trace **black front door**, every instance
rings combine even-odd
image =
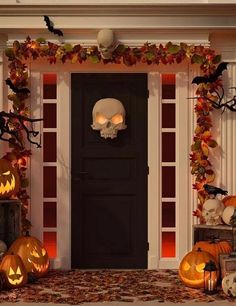
[[[71,99],[72,103],[71,114],[71,147],[72,157],[71,172],[72,176],[71,241],[72,248],[71,252],[72,268],[147,268],[147,145],[147,74],[96,73],[92,74],[72,73],[71,80]],[[118,132],[117,139],[102,138],[99,131],[91,129],[92,119],[92,112],[95,102],[103,98],[114,98],[120,100],[125,107],[127,128]]]

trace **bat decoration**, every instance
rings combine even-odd
[[[214,73],[209,75],[210,76],[199,76],[195,77],[192,81],[192,84],[196,84],[199,85],[201,83],[208,84],[206,83],[211,83],[215,82],[218,78],[220,76],[221,76],[223,71],[227,69],[228,62],[223,62],[219,64]]]
[[[6,84],[7,85],[8,85],[13,92],[18,93],[29,94],[30,92],[31,91],[27,88],[17,88],[12,82],[9,78],[5,80]]]
[[[63,32],[59,29],[55,29],[53,23],[48,16],[44,16],[44,20],[46,23],[46,25],[49,31],[56,35],[61,36],[63,36]]]
[[[31,139],[31,137],[36,137],[39,133],[40,132],[34,130],[33,125],[34,122],[42,121],[44,119],[32,119],[12,112],[6,113],[8,112],[1,111],[0,114],[0,140],[6,141],[12,144],[21,148],[25,147],[24,146],[21,138],[19,134],[19,130],[21,129],[25,131],[27,139],[30,143],[36,145],[36,147],[40,148],[41,146],[41,140],[40,138],[40,143],[36,142]],[[12,129],[12,121],[16,124],[18,128],[16,129]],[[30,128],[29,126],[30,123]]]

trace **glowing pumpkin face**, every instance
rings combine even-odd
[[[27,273],[23,263],[21,259],[18,255],[6,255],[3,259],[0,266],[0,270],[4,271],[5,273],[5,286],[8,288],[15,288],[23,286],[27,281]]]
[[[12,165],[10,161],[7,160],[2,158],[1,160],[0,158],[0,199],[7,199],[14,195],[18,192],[19,188],[19,176],[16,170]]]
[[[181,280],[186,286],[194,288],[203,288],[204,286],[204,269],[205,265],[209,260],[213,260],[216,264],[216,262],[214,258],[210,253],[203,251],[202,252],[200,248],[196,251],[192,251],[186,254],[182,260],[179,267],[179,276]]]
[[[49,260],[47,252],[40,241],[37,238],[29,236],[22,236],[24,237],[20,237],[14,241],[9,250],[9,252],[12,252],[19,255],[21,258],[26,268],[27,272],[31,272],[33,273],[38,277],[40,277],[44,275],[48,271],[49,267]]]

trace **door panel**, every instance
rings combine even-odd
[[[72,236],[72,268],[147,268],[147,262],[147,74],[85,74],[73,73],[71,77],[71,97],[72,105],[71,114],[72,178]],[[120,100],[125,108],[127,129],[119,131],[116,139],[105,139],[100,136],[100,132],[91,129],[93,106],[97,100],[108,97]]]

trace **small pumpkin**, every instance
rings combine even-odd
[[[0,291],[4,289],[6,276],[5,277],[5,272],[4,271],[0,271]]]
[[[212,260],[213,261],[217,264],[215,259],[209,252],[203,251],[199,248],[198,250],[193,250],[186,254],[182,260],[179,267],[179,276],[182,282],[187,286],[193,288],[203,288],[204,286],[204,271],[205,265],[208,261]]]
[[[1,270],[5,272],[5,286],[8,288],[17,288],[22,286],[26,283],[28,278],[26,269],[21,259],[18,255],[14,254],[9,254],[4,257],[0,265],[0,270]]]
[[[11,162],[3,158],[1,159],[0,160],[0,199],[8,199],[19,191],[19,187],[20,181],[18,173],[16,169],[12,166]]]
[[[193,250],[198,250],[196,249],[200,248],[204,251],[206,251],[208,252],[215,258],[216,262],[219,262],[219,254],[222,253],[230,253],[232,252],[232,248],[231,244],[227,241],[217,241],[213,238],[212,240],[208,241],[199,241],[193,246]]]
[[[236,207],[231,205],[226,207],[225,208],[222,215],[222,220],[223,220],[225,224],[230,225],[231,225],[230,222],[230,220],[233,214],[234,214],[234,210]]]
[[[7,246],[5,242],[1,240],[0,241],[0,261],[1,261],[3,257],[7,250]]]
[[[42,243],[36,238],[32,236],[30,236],[28,232],[26,235],[27,236],[23,236],[16,239],[10,247],[9,249],[9,253],[13,252],[14,254],[18,254],[21,258],[25,266],[28,273],[30,272],[34,273],[37,277],[40,277],[46,274],[49,268],[49,259],[48,254]]]
[[[224,197],[222,200],[222,201],[225,206],[225,207],[230,206],[235,206],[236,208],[236,195],[231,195]]]
[[[0,254],[3,253],[5,253],[7,249],[7,246],[5,242],[1,240],[0,241]]]

